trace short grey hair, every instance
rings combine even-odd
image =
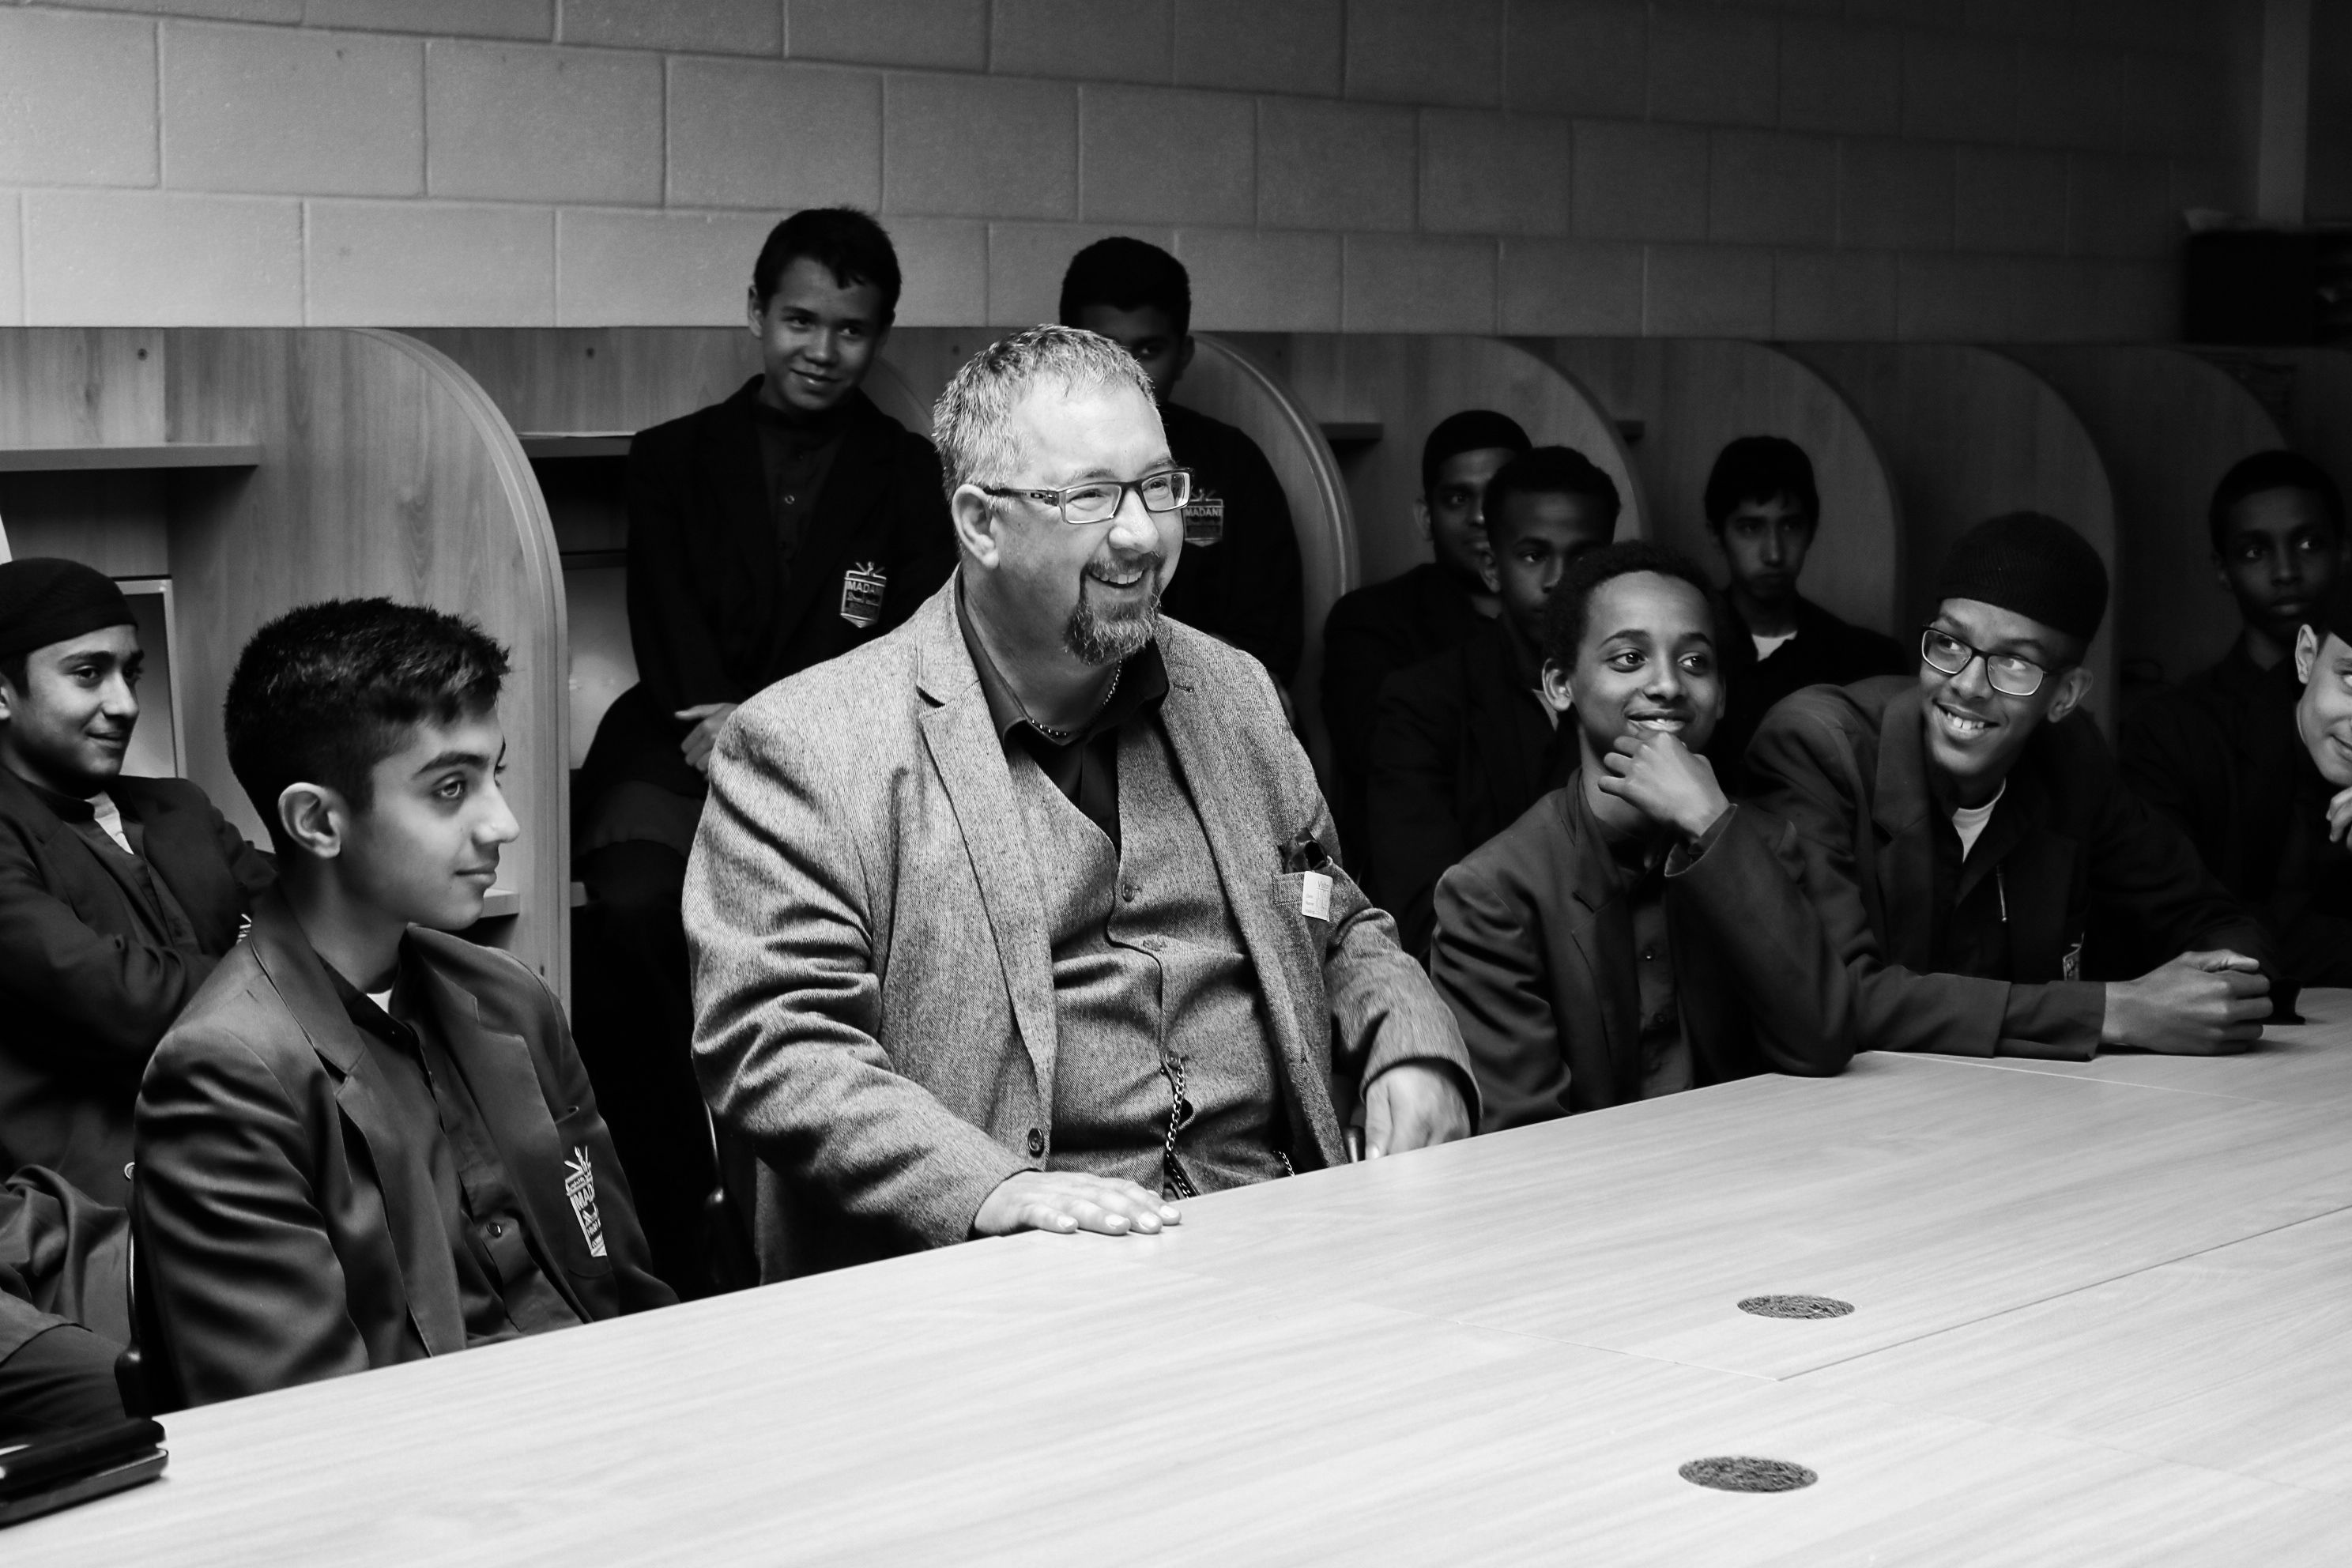
[[[942,460],[944,488],[950,498],[965,483],[1002,482],[1020,462],[1022,457],[1010,427],[1010,414],[1036,382],[1052,379],[1073,390],[1106,384],[1129,386],[1150,402],[1154,395],[1149,376],[1127,351],[1107,337],[1077,328],[1045,323],[1008,336],[982,350],[960,369],[938,399],[933,412],[933,438]]]

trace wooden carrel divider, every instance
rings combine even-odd
[[[254,841],[267,843],[261,822],[228,769],[219,707],[237,654],[260,624],[290,607],[329,597],[382,595],[469,616],[509,648],[513,666],[500,710],[508,747],[505,789],[524,832],[505,852],[488,917],[469,934],[509,950],[568,995],[568,804],[563,757],[564,606],[547,515],[513,433],[476,384],[437,351],[397,333],[355,329],[42,329],[0,330],[0,507],[16,555],[68,555],[121,578],[168,578],[177,623],[171,683],[183,723],[177,764]]]
[[[2116,521],[2116,578],[2111,609],[2119,666],[2119,708],[2219,660],[2241,629],[2234,603],[2218,581],[2211,562],[2208,510],[2216,484],[2232,464],[2257,451],[2289,445],[2284,430],[2252,392],[2220,366],[2182,349],[2148,346],[2015,345],[2002,350],[2050,383],[2073,408],[2096,445],[2113,486]]]
[[[1957,539],[1976,523],[2005,512],[2029,509],[2057,517],[2079,529],[2116,572],[2116,509],[2112,487],[2095,445],[2072,408],[2047,383],[2014,360],[1978,346],[1838,342],[1786,345],[1789,351],[1830,380],[1860,413],[1898,487],[1903,532],[1896,553],[1903,565],[1896,632],[1901,642],[1934,615],[1936,578]],[[2116,711],[2115,616],[2111,614],[2089,653],[2088,666],[2095,678],[2089,710],[2110,730]]]
[[[1709,472],[1723,446],[1740,436],[1772,435],[1791,440],[1808,453],[1822,503],[1819,541],[1800,582],[1806,596],[1851,623],[1892,635],[1900,624],[1901,505],[1895,484],[1862,419],[1829,381],[1791,355],[1767,345],[1727,340],[1559,338],[1530,341],[1530,348],[1591,389],[1612,419],[1641,431],[1630,452],[1652,502],[1651,536],[1689,554],[1720,582],[1724,574],[1704,516],[1703,497]]]

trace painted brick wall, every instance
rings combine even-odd
[[[735,320],[749,260],[772,218],[799,205],[846,201],[880,211],[902,247],[909,324],[1028,323],[1048,313],[1067,253],[1102,233],[1132,232],[1172,247],[1194,271],[1200,324],[1240,330],[1392,330],[1905,338],[2163,338],[2173,331],[2173,251],[2182,206],[2244,207],[2246,156],[2223,66],[2230,0],[0,0],[0,323],[690,323]]]

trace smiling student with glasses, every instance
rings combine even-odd
[[[1864,1047],[2086,1059],[2104,1045],[2187,1054],[2243,1050],[2271,1014],[2272,942],[2252,914],[2207,873],[2181,832],[2120,786],[2113,759],[2083,706],[2093,682],[2082,662],[2103,618],[2109,588],[2105,565],[2077,531],[2045,515],[2020,511],[1980,523],[1956,544],[1938,579],[1937,614],[1920,634],[1918,675],[1801,690],[1767,715],[1747,758],[1760,805],[1795,823],[1807,846],[1807,879],[1853,975]],[[2103,981],[2084,973],[2085,937],[2094,952],[2136,940],[2179,955],[2137,979]]]

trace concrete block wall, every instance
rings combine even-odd
[[[797,205],[845,201],[880,212],[903,250],[909,324],[1027,323],[1048,314],[1069,251],[1103,233],[1132,232],[1172,247],[1195,272],[1200,325],[1241,330],[1387,330],[1891,338],[2161,339],[2172,333],[2179,209],[2245,206],[2248,157],[2224,77],[2232,0],[0,0],[0,323],[696,323],[738,320],[749,264],[769,223]]]

